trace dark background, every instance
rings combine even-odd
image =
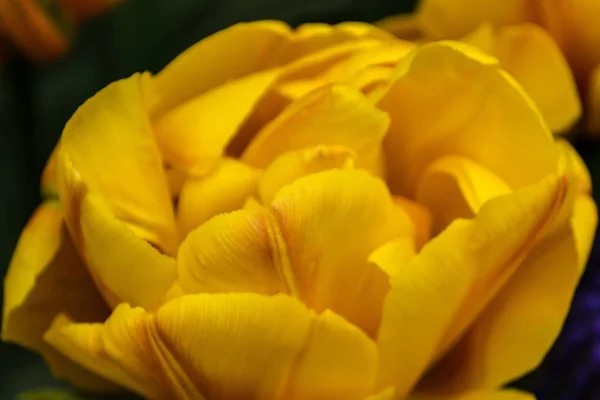
[[[20,232],[39,200],[39,180],[43,167],[67,120],[81,103],[110,82],[128,76],[137,71],[157,72],[180,52],[200,39],[237,22],[261,19],[281,19],[293,25],[308,22],[375,21],[388,15],[411,10],[415,0],[140,0],[123,0],[122,4],[111,12],[90,22],[82,28],[70,54],[59,62],[48,65],[34,65],[14,56],[0,67],[0,253],[0,277],[4,274]],[[15,393],[27,389],[57,387],[39,357],[16,346],[0,343],[0,400],[11,399]],[[599,146],[579,142],[579,148],[592,170],[593,175],[600,171],[600,158],[595,156]],[[589,393],[575,396],[543,397],[548,399],[552,398],[595,399]]]

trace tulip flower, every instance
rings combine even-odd
[[[124,388],[151,399],[369,399],[516,400],[533,398],[504,386],[537,366],[558,336],[588,257],[597,222],[596,206],[590,195],[591,181],[585,165],[568,142],[554,137],[537,106],[496,59],[465,43],[442,41],[416,46],[366,23],[310,24],[293,29],[277,21],[239,24],[210,36],[188,49],[157,74],[141,73],[110,84],[82,105],[67,124],[41,180],[45,199],[24,230],[6,275],[2,338],[41,352],[56,375],[84,389],[111,391]]]

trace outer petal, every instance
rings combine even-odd
[[[59,190],[58,186],[57,167],[57,163],[59,148],[57,144],[53,150],[47,161],[42,174],[41,183],[41,191],[42,197],[46,198],[50,198],[58,196],[58,192]]]
[[[517,271],[480,316],[470,330],[442,361],[433,370],[421,385],[421,389],[445,392],[459,392],[466,389],[499,387],[527,373],[539,364],[558,336],[569,310],[571,301],[582,270],[586,263],[592,243],[597,223],[597,215],[595,205],[590,210],[589,203],[583,199],[576,201],[572,221],[534,247]],[[586,219],[586,224],[575,223]]]
[[[360,92],[338,85],[328,85],[312,92],[293,103],[281,114],[261,131],[243,154],[242,159],[252,165],[259,167],[266,167],[281,153],[319,144],[345,146],[356,152],[360,165],[374,166],[378,160],[381,141],[388,128],[389,120],[387,115],[374,107]]]
[[[78,196],[64,181],[65,170],[69,169],[88,186],[106,198],[111,210],[117,218],[123,221],[137,234],[170,253],[174,253],[178,242],[170,196],[161,158],[153,138],[142,94],[141,75],[135,75],[130,78],[112,83],[81,106],[66,125],[60,144],[60,151],[65,155],[59,160],[58,170],[61,202],[65,210],[65,217],[70,229],[78,224],[77,213],[72,208],[73,199]],[[72,232],[77,243],[76,234]]]
[[[208,295],[198,294],[183,297],[166,304],[154,316],[122,304],[104,326],[74,324],[58,321],[46,336],[47,340],[62,351],[98,373],[108,377],[147,397],[186,399],[270,398],[287,398],[293,394],[295,399],[308,399],[320,396],[331,398],[360,399],[371,391],[377,360],[374,343],[360,331],[329,311],[317,317],[289,296],[268,297],[251,294]]]
[[[461,218],[472,218],[486,201],[498,196],[510,193],[511,191],[508,185],[486,168],[471,160],[463,157],[446,156],[437,160],[428,167],[422,175],[416,193],[417,202],[426,206],[431,212],[433,216],[433,235],[437,234],[447,227],[452,221]]]
[[[147,398],[157,397],[169,398],[168,392],[161,385],[158,373],[154,371],[152,355],[148,350],[149,345],[143,319],[145,315],[144,311],[139,308],[131,309],[127,304],[122,304],[115,309],[110,317],[104,324],[98,323],[81,324],[73,321],[64,315],[57,316],[44,336],[44,340],[62,354],[78,364],[114,383],[137,393]],[[200,395],[198,399],[205,400]]]
[[[81,209],[81,224],[86,257],[100,286],[109,297],[112,292],[116,297],[118,302],[127,302],[133,305],[138,305],[151,309],[159,305],[163,297],[176,279],[176,268],[174,259],[161,253],[149,244],[138,237],[123,224],[112,216],[102,199],[90,193],[82,200]]]
[[[261,21],[248,23],[240,23],[210,36],[191,47],[177,57],[158,74],[154,78],[152,82],[154,96],[152,104],[153,116],[159,116],[172,109],[211,89],[221,85],[230,80],[234,80],[271,67],[277,65],[277,59],[263,56],[267,54],[276,54],[284,48],[290,39],[291,31],[286,24],[275,21]]]
[[[420,0],[418,10],[420,25],[427,35],[440,39],[457,38],[467,34],[477,27],[482,21],[488,21],[495,26],[508,25],[533,20],[533,9],[527,2],[520,0],[490,0],[482,3],[477,0]]]
[[[188,178],[183,185],[180,195],[178,204],[177,217],[181,235],[185,237],[188,233],[217,214],[225,213],[242,208],[246,199],[255,193],[257,182],[260,176],[260,171],[234,159],[222,158],[206,176],[199,178]]]
[[[571,221],[573,234],[577,249],[579,271],[583,273],[595,238],[598,221],[598,212],[596,204],[591,196],[581,195],[577,197],[573,214]]]
[[[572,145],[567,140],[559,139],[556,143],[559,153],[559,171],[565,171],[572,170],[579,184],[581,193],[591,194],[592,190],[592,181],[590,173],[584,161]]]
[[[463,39],[466,43],[473,45],[498,59],[502,68],[512,76],[523,88],[536,104],[552,132],[564,132],[574,124],[581,114],[581,106],[576,84],[568,64],[558,46],[548,32],[536,25],[530,24],[524,24],[506,27],[496,30],[489,24],[485,24],[467,38]],[[547,84],[552,81],[552,85]]]
[[[112,388],[109,383],[74,364],[43,342],[43,334],[49,327],[55,316],[62,312],[67,313],[78,322],[92,321],[102,321],[108,316],[109,311],[77,253],[63,224],[62,217],[57,202],[52,201],[43,204],[38,208],[25,228],[22,234],[12,259],[4,283],[4,296],[2,330],[2,340],[14,342],[41,353],[49,364],[55,376],[68,380],[79,387],[96,390]]]
[[[114,216],[106,200],[81,181],[66,155],[62,152],[59,164],[61,168],[61,189],[70,195],[67,205],[73,225],[69,226],[76,245],[89,267],[91,274],[109,305],[113,307],[122,302],[151,309],[158,306],[176,278],[176,269],[174,259],[164,254],[140,237],[127,225]]]
[[[566,179],[553,177],[513,194],[494,199],[485,204],[474,219],[469,221],[462,220],[456,221],[437,237],[430,242],[392,282],[392,288],[385,302],[383,317],[378,339],[380,358],[379,388],[394,384],[400,395],[409,392],[421,373],[437,358],[447,350],[473,321],[503,285],[508,282],[536,242],[554,226],[558,218],[571,209],[573,190]]]
[[[393,192],[413,195],[420,175],[431,162],[442,156],[452,154],[470,158],[495,173],[511,187],[516,188],[537,182],[556,169],[557,157],[552,136],[542,118],[529,99],[510,77],[500,69],[496,61],[463,44],[448,42],[438,42],[425,45],[414,52],[412,57],[405,57],[398,66],[398,77],[380,102],[380,107],[391,114],[392,125],[384,143],[388,165],[388,181]]]
[[[227,146],[242,124],[251,113],[256,105],[279,76],[279,70],[273,69],[247,76],[243,78],[229,82],[205,92],[171,111],[155,121],[154,126],[157,142],[166,161],[192,175],[201,176],[209,171],[221,156]]]
[[[373,335],[380,321],[378,311],[388,288],[387,277],[379,268],[368,262],[368,255],[379,246],[390,240],[401,237],[413,237],[413,226],[407,215],[393,203],[384,183],[362,171],[347,169],[317,173],[299,179],[279,192],[268,209],[252,209],[215,217],[188,236],[179,253],[178,265],[182,287],[189,292],[206,291],[253,291],[263,293],[287,292],[299,297],[318,312],[330,308]]]

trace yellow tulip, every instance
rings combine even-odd
[[[294,30],[276,21],[237,24],[194,45],[156,75],[138,74],[109,85],[80,107],[68,123],[41,179],[46,198],[23,232],[6,277],[2,337],[42,353],[56,374],[80,387],[97,390],[128,389],[150,399],[368,399],[515,400],[532,398],[529,394],[502,389],[505,384],[536,367],[557,337],[589,253],[597,221],[596,206],[590,196],[591,182],[586,166],[568,142],[554,139],[538,109],[513,78],[500,68],[498,60],[459,42],[435,42],[416,47],[368,24],[304,25]]]

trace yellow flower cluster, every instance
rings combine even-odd
[[[540,30],[488,32],[471,39],[494,45],[494,57],[461,42],[435,41],[416,45],[366,23],[310,24],[294,29],[276,21],[237,24],[192,46],[155,76],[144,73],[113,83],[82,105],[66,126],[41,182],[45,199],[23,232],[6,277],[2,338],[41,352],[57,375],[85,389],[106,390],[125,388],[152,399],[358,399],[529,400],[529,395],[502,387],[537,366],[557,337],[589,253],[597,221],[588,170],[569,143],[552,135],[577,119],[580,109],[573,78],[556,48]],[[542,74],[512,46],[548,63]]]

